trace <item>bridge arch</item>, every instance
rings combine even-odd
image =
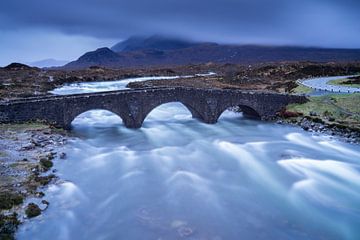
[[[97,107],[93,108],[88,108],[79,110],[75,110],[70,113],[66,116],[65,117],[64,124],[64,128],[69,130],[70,129],[72,128],[72,124],[76,119],[77,121],[78,117],[84,114],[89,113],[93,111],[104,111],[118,117],[119,119],[119,123],[124,123],[125,125],[125,120],[124,122],[125,117],[123,113],[117,111],[112,109],[100,107]],[[101,121],[101,119],[98,120]]]
[[[103,109],[92,109],[81,113],[74,117],[72,121],[70,123],[70,127],[71,127],[78,121],[80,121],[83,125],[83,122],[88,125],[101,124],[101,123],[110,124],[114,123],[118,124],[122,124],[123,123],[123,119],[117,114],[111,111]],[[89,115],[89,119],[92,121],[90,123],[89,120],[85,119],[86,115]]]
[[[158,108],[167,104],[176,103],[180,104],[181,105],[186,109],[187,109],[190,114],[191,114],[192,118],[196,118],[202,120],[203,118],[203,117],[199,110],[198,110],[190,104],[183,101],[177,100],[171,100],[167,101],[163,101],[159,103],[150,105],[144,109],[143,115],[141,119],[141,126],[145,120],[151,113],[152,112]]]
[[[261,120],[262,116],[259,110],[252,106],[251,106],[244,104],[237,104],[233,105],[226,105],[225,107],[221,108],[218,114],[217,121],[221,116],[222,114],[228,110],[232,110],[237,112],[242,112],[244,117],[256,120]]]

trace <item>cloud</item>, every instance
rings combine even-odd
[[[113,44],[118,40],[110,39],[99,39],[92,37],[77,35],[69,35],[57,32],[49,31],[32,30],[14,31],[8,31],[0,30],[0,66],[4,66],[12,62],[23,62],[23,63],[36,61],[50,58],[54,58],[60,60],[71,60],[76,59],[85,52],[93,50],[101,46],[108,46]]]
[[[39,31],[44,34],[56,32],[66,35],[82,36],[97,39],[123,39],[134,34],[150,34],[159,33],[175,35],[201,40],[236,43],[283,44],[320,46],[331,47],[353,47],[360,48],[360,13],[359,15],[360,1],[354,0],[242,0],[124,0],[34,0],[30,1],[16,0],[0,0],[0,31],[23,33]]]

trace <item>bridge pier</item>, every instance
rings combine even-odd
[[[126,120],[123,119],[123,124],[124,122],[125,127],[133,129],[136,129],[141,128],[142,124],[142,122],[133,121],[132,119],[132,121]]]

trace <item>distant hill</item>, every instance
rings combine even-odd
[[[335,62],[342,61],[360,61],[360,49],[334,49],[318,48],[296,47],[288,47],[245,45],[224,45],[213,43],[197,43],[189,41],[168,38],[157,36],[147,38],[133,37],[112,47],[112,49],[106,48],[97,49],[96,51],[86,53],[77,60],[65,65],[63,68],[70,69],[86,68],[94,65],[99,66],[116,68],[125,67],[171,66],[172,65],[197,64],[212,62],[217,63],[234,63],[247,64],[268,62],[291,61]]]
[[[30,66],[41,68],[46,68],[53,67],[62,66],[68,63],[69,61],[62,60],[50,59],[46,59],[38,61],[37,61],[26,63]]]
[[[33,68],[27,65],[21,63],[17,63],[16,62],[12,63],[4,67],[3,68],[3,69],[8,70],[16,70],[14,71],[23,70],[28,70],[35,69],[37,68]]]

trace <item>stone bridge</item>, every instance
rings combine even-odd
[[[0,102],[0,122],[4,123],[36,121],[43,121],[65,129],[70,129],[72,121],[80,114],[90,110],[94,110],[98,109],[111,111],[121,117],[125,126],[129,128],[140,128],[146,117],[151,111],[160,105],[171,102],[180,102],[190,111],[193,117],[210,124],[216,123],[221,114],[230,107],[240,107],[244,114],[250,116],[262,119],[271,119],[282,109],[288,104],[293,103],[302,103],[308,100],[303,96],[299,96],[271,93],[245,91],[232,89],[202,89],[179,87],[173,87],[169,88],[159,88],[124,90],[98,93],[82,94],[59,96],[54,95],[48,96],[27,98]]]

